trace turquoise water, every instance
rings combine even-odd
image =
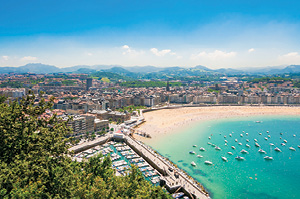
[[[184,132],[177,133],[171,136],[163,138],[158,142],[149,144],[160,153],[167,157],[181,168],[187,172],[207,188],[213,198],[228,198],[232,199],[251,198],[266,198],[270,199],[300,198],[300,148],[296,147],[300,144],[300,117],[280,116],[259,116],[254,117],[223,119],[201,123],[191,127]],[[258,152],[259,147],[255,147],[254,139],[257,139],[259,144],[266,154],[262,154]],[[238,155],[243,156],[247,160],[239,161],[234,158]],[[220,151],[215,150],[208,142],[210,142],[220,147]],[[268,161],[263,158],[265,155],[275,158]],[[247,150],[250,154],[240,154],[241,149]],[[205,160],[211,161],[214,165],[204,165]],[[287,140],[286,146],[280,146],[284,139]],[[281,148],[282,152],[273,151],[275,147]],[[227,157],[228,162],[224,162],[221,158],[223,156]],[[195,167],[191,166],[191,161],[193,161],[198,165]],[[290,146],[295,147],[296,151],[289,150]],[[198,149],[203,147],[207,150],[203,152]],[[190,150],[196,151],[195,155],[189,153]],[[197,158],[198,153],[205,157]],[[228,142],[228,146],[225,146],[225,138]],[[247,143],[252,147],[249,148],[244,145]],[[234,154],[232,155],[227,154],[228,150]],[[276,146],[269,146],[271,142]],[[257,123],[254,121],[262,121],[262,123]],[[235,151],[230,147],[235,146]],[[234,142],[236,138],[239,142]],[[237,144],[242,142],[242,146]],[[197,144],[197,148],[192,146]],[[228,136],[231,132],[232,137]],[[210,135],[211,140],[207,139]],[[245,141],[249,138],[249,142]],[[271,135],[271,138],[266,136]],[[244,135],[242,138],[240,134]],[[263,139],[267,137],[268,140]]]

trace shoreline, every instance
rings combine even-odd
[[[209,120],[231,118],[238,117],[261,116],[268,116],[272,115],[285,116],[293,116],[300,115],[300,107],[274,106],[210,106],[206,107],[186,107],[171,109],[160,109],[143,113],[145,120],[145,122],[135,129],[140,131],[145,132],[152,137],[150,138],[146,138],[138,135],[134,135],[134,138],[147,144],[150,144],[157,141],[162,137],[169,136],[175,133],[180,133],[189,126],[192,126]]]

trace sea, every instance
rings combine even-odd
[[[200,122],[192,126],[187,127],[184,131],[175,133],[170,136],[162,137],[159,141],[146,143],[162,155],[168,158],[180,168],[185,171],[204,186],[210,194],[211,198],[220,199],[228,198],[233,199],[255,198],[256,199],[281,199],[300,198],[300,147],[300,116],[252,116],[250,117],[242,117]],[[242,156],[246,160],[236,160],[236,156]],[[241,154],[241,149],[247,150],[248,154]],[[263,158],[267,156],[273,157],[273,160],[267,160]],[[211,161],[213,165],[206,165],[204,161]],[[274,147],[280,148],[281,152],[275,152]],[[222,149],[217,151],[213,145],[220,147]],[[260,147],[255,147],[255,138]],[[259,149],[263,150],[267,153],[258,153]],[[204,151],[199,151],[200,146],[206,149]],[[226,157],[228,161],[223,161],[221,157]],[[193,160],[197,166],[190,165]],[[289,147],[295,148],[295,151],[290,150]],[[196,154],[189,154],[192,150]],[[285,147],[280,144],[285,142]],[[250,144],[250,149],[245,145]],[[232,145],[237,149],[231,149]],[[204,156],[201,158],[196,156],[198,155]],[[232,151],[233,155],[227,154]],[[270,146],[271,142],[275,146]],[[212,145],[208,144],[209,141]]]

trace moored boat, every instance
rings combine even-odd
[[[172,197],[176,199],[179,198],[183,197],[184,195],[184,193],[183,192],[180,192],[172,194]]]
[[[238,157],[235,157],[235,159],[240,160],[245,160],[245,158],[240,156],[236,156]]]
[[[264,159],[267,160],[273,160],[273,157],[267,156],[265,156]]]
[[[192,166],[196,166],[196,164],[193,160],[191,163]]]
[[[245,154],[249,152],[243,149],[239,152],[242,153],[244,153]]]
[[[195,152],[193,151],[189,151],[190,154],[195,154]]]
[[[221,150],[221,148],[217,146],[214,148],[217,150]]]
[[[210,165],[212,165],[212,162],[210,161],[206,161],[203,163]]]
[[[292,147],[289,147],[290,150],[295,151],[296,151],[296,149]]]
[[[226,152],[230,155],[233,155],[233,153],[231,152]]]
[[[204,156],[200,155],[197,155],[198,158],[202,158]]]
[[[198,150],[202,151],[205,151],[205,148],[202,147]]]
[[[248,144],[246,144],[246,147],[250,148],[250,145]]]
[[[260,149],[257,151],[260,153],[266,153],[264,150]]]
[[[255,143],[256,148],[257,147],[259,147],[261,146],[257,143]]]
[[[233,146],[230,147],[233,149],[235,149],[235,147]]]
[[[274,150],[278,152],[282,152],[281,151],[277,146]]]
[[[228,161],[226,157],[222,157],[222,160],[227,162]]]

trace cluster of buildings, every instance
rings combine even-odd
[[[129,106],[139,106],[152,107],[170,104],[193,104],[197,105],[206,104],[238,104],[236,105],[251,104],[280,105],[295,105],[300,104],[300,88],[295,88],[292,81],[260,82],[256,83],[244,81],[236,77],[223,77],[218,81],[180,81],[185,86],[175,87],[170,87],[168,83],[166,87],[133,88],[121,87],[118,82],[114,83],[88,78],[87,75],[75,74],[62,75],[48,74],[43,75],[29,74],[21,75],[17,74],[5,75],[1,76],[0,81],[4,81],[15,82],[24,80],[24,88],[0,88],[0,94],[10,98],[20,98],[27,94],[29,89],[33,91],[37,96],[46,98],[55,97],[53,108],[55,110],[60,110],[64,113],[61,117],[66,120],[72,114],[73,120],[69,122],[69,126],[73,129],[75,135],[87,132],[97,132],[107,128],[110,121],[114,121],[120,123],[130,120],[131,116],[139,113],[123,111],[122,108]],[[40,91],[44,91],[43,96],[39,96]]]

